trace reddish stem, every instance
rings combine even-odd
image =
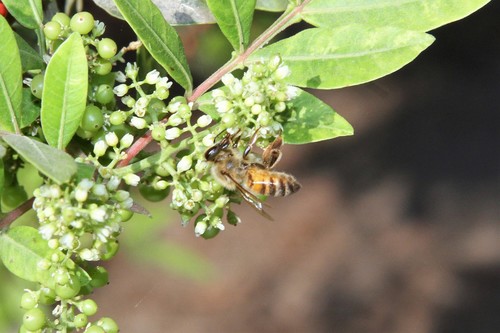
[[[0,230],[8,226],[30,209],[32,206],[34,201],[34,197],[29,199],[22,204],[18,207],[11,211],[7,213],[8,214],[1,219],[0,220]]]

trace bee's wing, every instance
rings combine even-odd
[[[226,176],[231,179],[231,180],[235,185],[239,192],[242,196],[245,201],[251,206],[258,211],[261,215],[270,220],[273,221],[273,219],[268,213],[264,211],[264,205],[269,206],[261,201],[261,200],[242,186],[232,177],[227,173],[225,173],[225,177]]]

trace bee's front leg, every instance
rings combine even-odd
[[[253,146],[258,138],[258,133],[260,129],[260,127],[258,127],[250,139],[248,144],[245,149],[243,154],[243,158],[246,158],[248,154],[249,154],[253,147]]]

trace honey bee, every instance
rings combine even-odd
[[[239,131],[232,135],[228,133],[223,139],[208,149],[205,153],[206,160],[213,163],[212,170],[212,174],[216,180],[220,182],[226,189],[233,191],[237,190],[246,202],[256,209],[260,214],[272,221],[272,217],[264,211],[264,204],[256,195],[275,196],[287,196],[298,191],[302,187],[293,176],[286,173],[272,170],[281,158],[281,148],[283,144],[281,136],[279,136],[270,144],[264,150],[260,157],[255,157],[250,153],[258,137],[257,136],[259,129],[257,129],[250,139],[249,142],[242,153],[238,148],[238,144],[241,137]],[[249,157],[254,157],[253,160]]]

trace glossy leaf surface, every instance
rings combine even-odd
[[[258,61],[263,58],[269,58],[277,54],[281,55],[285,63],[291,70],[291,75],[287,79],[288,83],[302,87],[325,89],[339,88],[368,82],[389,74],[399,69],[411,61],[434,41],[434,37],[422,32],[407,31],[392,27],[373,28],[359,25],[352,25],[336,28],[314,28],[305,30],[289,38],[280,41],[263,48],[252,55],[248,61]]]
[[[167,23],[159,9],[149,0],[114,0],[117,6],[124,17],[141,40],[150,53],[158,62],[171,76],[171,77],[189,92],[192,90],[192,79],[182,43],[175,29]]]
[[[87,96],[88,82],[88,68],[86,55],[80,35],[74,32],[56,51],[48,64],[44,79],[44,86],[42,98],[41,115],[41,122],[45,137],[49,144],[63,150],[72,138],[78,128],[85,109]]]

